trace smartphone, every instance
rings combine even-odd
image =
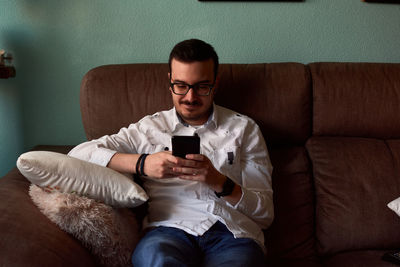
[[[188,154],[200,154],[200,138],[197,134],[193,136],[173,136],[171,140],[172,144],[172,154],[175,156],[183,158]]]

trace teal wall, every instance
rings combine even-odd
[[[14,54],[17,78],[0,81],[0,177],[13,167],[18,154],[38,144],[75,144],[85,140],[79,109],[79,87],[82,76],[91,68],[102,64],[119,63],[166,62],[171,47],[178,41],[193,37],[204,39],[214,45],[223,63],[283,62],[292,61],[306,63],[316,61],[343,61],[400,62],[400,4],[369,4],[356,0],[308,0],[299,3],[281,2],[200,2],[196,0],[122,0],[118,1],[100,0],[0,0],[0,47]]]
[[[23,135],[21,115],[20,96],[18,88],[13,81],[8,82],[8,80],[0,79],[0,177],[13,166],[15,166],[15,161],[18,156],[23,150]]]

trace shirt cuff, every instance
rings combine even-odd
[[[116,151],[105,148],[101,148],[91,154],[90,162],[106,167],[110,161],[113,156],[118,152]]]
[[[254,206],[257,205],[258,201],[257,195],[251,191],[245,188],[241,187],[242,193],[241,197],[238,202],[234,205],[231,205],[228,201],[228,205],[241,212],[245,214],[247,214],[249,210],[255,209],[254,208]]]

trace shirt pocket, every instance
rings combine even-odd
[[[241,151],[239,146],[229,146],[221,148],[214,150],[213,161],[214,167],[220,171],[223,174],[227,176],[237,182],[241,184],[241,170],[240,151]]]

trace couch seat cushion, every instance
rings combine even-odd
[[[313,137],[307,143],[307,147],[313,165],[315,181],[316,197],[316,228],[317,250],[323,254],[331,254],[342,251],[373,248],[392,249],[400,246],[400,220],[396,214],[387,207],[387,203],[400,196],[400,173],[398,169],[400,148],[398,140],[387,141],[374,139],[337,137]]]
[[[271,149],[270,153],[271,160],[274,167],[272,179],[274,194],[274,202],[275,216],[274,221],[270,228],[266,231],[266,244],[269,258],[283,258],[288,261],[295,259],[312,260],[316,258],[314,231],[314,207],[313,188],[310,163],[305,148],[300,146],[291,148]]]
[[[345,267],[361,267],[359,266],[366,267],[396,267],[393,263],[388,262],[381,259],[382,255],[388,251],[376,250],[366,250],[364,251],[353,251],[340,253],[326,259],[323,262],[325,267],[338,267],[336,266]]]

